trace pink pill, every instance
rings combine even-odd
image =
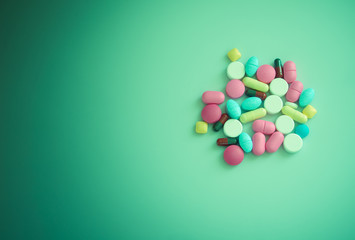
[[[224,102],[225,98],[224,94],[222,92],[216,91],[207,91],[203,93],[202,97],[202,101],[206,104],[220,104]]]
[[[269,121],[261,120],[255,120],[253,123],[252,127],[254,132],[260,132],[264,134],[269,135],[276,131],[275,130],[276,128],[274,123]]]
[[[222,113],[221,114],[221,110],[217,104],[209,104],[205,106],[202,111],[201,114],[203,120],[208,123],[213,123],[217,122],[220,118]]]
[[[234,99],[237,98],[241,97],[244,93],[245,89],[243,82],[237,79],[234,79],[229,81],[226,87],[226,92],[229,97]]]
[[[258,132],[254,134],[252,138],[253,146],[252,152],[256,155],[262,155],[265,151],[265,143],[266,139],[264,134],[260,132]]]
[[[294,62],[292,61],[288,61],[283,64],[284,75],[284,79],[289,83],[291,83],[295,81],[297,77],[296,66]]]
[[[258,80],[267,84],[269,84],[274,78],[275,80],[276,73],[275,68],[269,65],[263,65],[259,67],[256,74]]]
[[[302,82],[298,81],[294,81],[290,86],[287,93],[286,94],[286,100],[290,102],[295,102],[299,99],[300,95],[301,94],[303,90],[303,86]]]
[[[283,142],[284,138],[284,136],[281,132],[275,131],[270,137],[266,143],[266,151],[270,153],[276,152],[279,148]]]
[[[244,152],[243,151],[239,146],[235,145],[231,145],[226,148],[224,152],[224,160],[230,165],[236,165],[240,164],[243,160],[244,156]]]

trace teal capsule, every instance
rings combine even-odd
[[[252,151],[253,145],[253,143],[251,137],[246,133],[244,132],[240,134],[238,140],[240,146],[244,151],[244,152],[248,153]]]
[[[243,101],[241,106],[243,110],[248,111],[254,110],[260,107],[260,106],[262,102],[262,100],[260,98],[256,97],[250,97],[248,98]]]
[[[230,98],[227,102],[226,106],[227,114],[228,114],[230,118],[235,119],[239,119],[239,118],[241,114],[241,109],[238,103],[235,101],[231,99]]]
[[[308,105],[312,102],[313,99],[315,94],[314,89],[310,88],[307,89],[303,91],[302,92],[299,99],[299,103],[300,107],[304,107]]]
[[[251,77],[254,76],[259,66],[259,62],[257,57],[253,56],[254,57],[249,58],[245,66],[245,71],[247,76]]]

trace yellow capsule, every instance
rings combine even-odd
[[[238,49],[234,48],[235,49],[230,50],[227,55],[228,55],[229,59],[233,62],[241,58],[241,54]]]
[[[306,115],[294,109],[289,106],[284,106],[282,109],[282,113],[289,116],[290,117],[295,121],[301,123],[306,123],[308,119]]]
[[[244,85],[249,88],[262,92],[267,92],[269,89],[269,85],[255,79],[248,77],[244,77],[242,81],[243,81]]]
[[[265,108],[258,108],[258,109],[244,113],[240,116],[240,120],[243,124],[244,123],[250,122],[263,117],[266,116],[266,112]]]
[[[307,116],[308,119],[311,119],[317,112],[317,111],[313,106],[309,105],[307,105],[303,110],[303,114]]]

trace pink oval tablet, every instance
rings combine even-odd
[[[291,83],[295,81],[297,77],[296,66],[294,62],[292,61],[289,61],[285,62],[283,67],[284,73],[284,79],[289,83]]]
[[[230,165],[236,165],[240,164],[243,160],[244,156],[244,152],[243,151],[239,146],[235,145],[231,145],[226,148],[224,152],[224,160]]]
[[[270,137],[266,143],[266,151],[270,153],[276,152],[279,148],[283,142],[284,138],[284,136],[281,132],[275,131]]]
[[[269,65],[263,65],[259,67],[256,74],[258,80],[267,84],[269,84],[274,78],[275,80],[276,73],[275,68]]]
[[[252,152],[256,155],[262,155],[265,151],[265,135],[260,132],[258,132],[254,134],[252,138],[253,146]]]
[[[241,97],[244,93],[245,89],[243,82],[237,79],[234,79],[229,81],[226,87],[226,92],[229,97],[234,99],[237,98]]]
[[[202,111],[201,114],[203,120],[208,123],[213,123],[217,122],[220,118],[222,113],[221,110],[217,104],[209,104],[205,106]]]
[[[286,100],[290,102],[295,102],[299,99],[300,95],[301,94],[303,90],[303,86],[302,82],[298,81],[294,81],[290,86],[287,93],[286,94]]]
[[[252,127],[254,132],[260,132],[264,134],[269,135],[276,131],[275,130],[276,128],[274,123],[269,121],[261,120],[255,120],[253,123]]]
[[[206,104],[220,104],[224,102],[225,98],[224,94],[222,92],[216,91],[205,91],[202,96],[202,101]]]

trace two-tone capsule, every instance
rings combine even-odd
[[[222,114],[220,119],[214,124],[213,128],[215,131],[219,131],[221,128],[222,130],[222,128],[224,124],[229,118],[228,114],[224,113],[225,114]]]
[[[238,142],[237,138],[221,138],[217,139],[217,145],[219,146],[223,146],[236,145]]]
[[[247,96],[252,97],[257,97],[261,99],[261,100],[265,100],[267,96],[266,93],[258,91],[251,89],[247,89],[245,93]]]
[[[276,73],[276,78],[283,78],[283,72],[282,63],[280,59],[278,58],[274,60],[274,65]]]

